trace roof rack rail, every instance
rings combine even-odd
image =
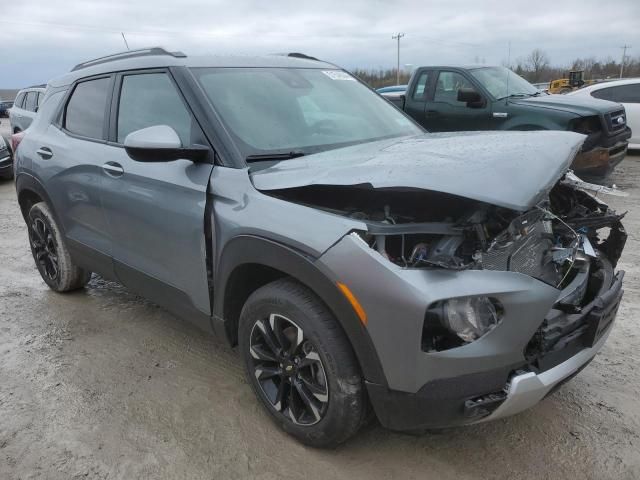
[[[174,52],[170,52],[161,47],[149,47],[151,48],[146,48],[126,51],[94,59],[78,64],[72,68],[71,72],[81,69],[100,64],[106,63],[112,61],[123,59],[138,57],[156,55],[166,55],[178,58],[184,58],[187,56],[183,53],[178,51]]]
[[[318,58],[307,55],[302,53],[296,52],[291,52],[286,54],[287,57],[299,58],[304,59],[312,60],[316,61],[320,61]]]
[[[34,85],[27,87],[24,88],[46,88],[47,86],[47,84],[37,84],[39,85]]]

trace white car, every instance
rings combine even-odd
[[[632,131],[632,136],[629,140],[628,149],[640,149],[640,78],[634,78],[600,83],[593,85],[568,93],[567,95],[572,95],[583,96],[588,95],[596,98],[620,103],[625,107],[627,120],[627,124]]]

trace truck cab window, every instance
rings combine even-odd
[[[461,102],[457,101],[458,90],[462,88],[473,88],[471,84],[459,73],[448,71],[443,71],[439,73],[433,102],[442,102],[458,106],[466,106],[465,102]]]

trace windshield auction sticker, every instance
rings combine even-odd
[[[355,78],[354,78],[348,74],[342,71],[335,70],[331,70],[329,71],[322,71],[323,73],[333,80],[338,80],[355,81]]]

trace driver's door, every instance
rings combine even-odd
[[[480,130],[485,130],[489,128],[490,113],[489,102],[485,102],[483,108],[469,107],[466,103],[457,100],[459,90],[463,88],[467,89],[471,88],[475,89],[474,85],[460,72],[441,70],[438,75],[434,90],[433,96],[427,101],[425,109],[425,126],[429,131],[436,132]]]
[[[168,125],[177,132],[184,148],[194,144],[207,145],[206,140],[169,71],[155,70],[121,74],[117,76],[112,112],[110,152],[104,156],[110,159],[103,167],[105,175],[102,203],[112,237],[114,269],[119,280],[128,287],[161,304],[197,320],[201,312],[206,327],[204,316],[211,314],[206,268],[204,223],[208,181],[213,167],[209,164],[180,160],[165,162],[138,162],[131,159],[123,147],[124,138],[131,132],[155,125]]]

